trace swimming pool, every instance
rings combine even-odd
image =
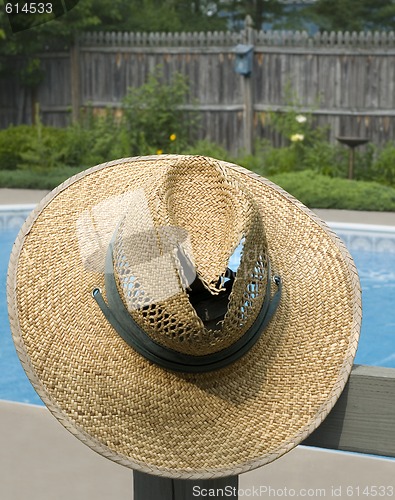
[[[395,227],[352,224],[330,223],[330,225],[345,242],[355,261],[360,276],[363,294],[363,318],[361,336],[355,363],[395,368]],[[6,299],[6,275],[11,248],[22,224],[33,205],[22,206],[0,206],[0,399],[36,404],[42,404],[24,373],[14,348],[8,322]]]

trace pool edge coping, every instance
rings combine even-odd
[[[395,225],[369,224],[363,223],[347,222],[327,220],[325,221],[328,226],[346,230],[361,230],[377,232],[395,233]],[[0,204],[0,213],[8,211],[14,212],[27,211],[32,211],[39,204],[35,203],[31,203],[29,204]]]

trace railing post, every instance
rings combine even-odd
[[[134,493],[133,500],[194,500],[197,498],[208,498],[216,500],[221,500],[225,498],[236,500],[238,499],[238,476],[234,476],[205,480],[189,480],[173,479],[151,475],[137,471],[133,471],[134,483]]]

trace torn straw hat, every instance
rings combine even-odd
[[[71,178],[48,195],[26,221],[16,241],[11,257],[7,284],[10,323],[18,355],[33,386],[54,416],[85,444],[111,460],[139,471],[175,478],[210,478],[242,473],[273,461],[304,440],[326,417],[344,388],[355,357],[361,322],[361,302],[359,281],[353,261],[340,239],[306,207],[271,182],[235,165],[205,157],[172,155],[124,159],[100,165]]]

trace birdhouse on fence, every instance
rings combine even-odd
[[[239,44],[235,47],[234,52],[236,56],[234,68],[235,72],[242,75],[247,76],[251,74],[252,70],[253,58],[253,54],[254,46],[245,44]]]

